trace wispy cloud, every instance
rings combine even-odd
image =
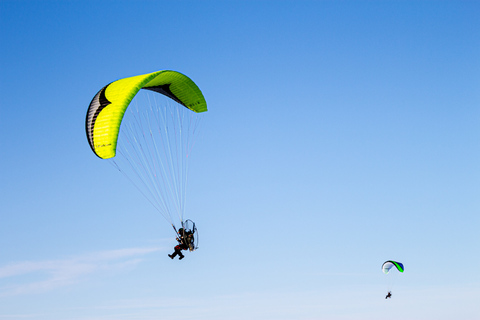
[[[141,262],[143,256],[161,249],[157,247],[151,247],[149,248],[130,248],[104,251],[68,257],[63,259],[40,261],[28,261],[13,263],[0,267],[0,280],[4,279],[14,283],[12,284],[0,286],[0,297],[21,294],[40,293],[79,282],[84,277],[98,272],[115,269],[123,268],[136,265]],[[20,277],[21,283],[15,283],[13,277]],[[25,281],[25,278],[29,279],[33,277],[36,280]]]

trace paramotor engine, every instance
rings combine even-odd
[[[182,239],[185,239],[185,243],[188,247],[189,251],[194,251],[199,248],[198,247],[198,232],[194,222],[192,220],[188,219],[182,223],[182,227],[178,232]]]

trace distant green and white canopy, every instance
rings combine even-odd
[[[404,271],[404,267],[402,263],[390,260],[387,261],[382,264],[382,271],[386,274],[388,274],[393,267],[397,267],[396,268],[398,271],[403,273]]]
[[[102,159],[107,159],[115,157],[118,136],[122,120],[125,112],[130,103],[140,89],[145,89],[154,91],[162,94],[172,99],[187,108],[198,113],[207,111],[207,107],[205,99],[202,93],[195,83],[188,77],[178,72],[166,70],[125,78],[113,82],[102,88],[95,96],[91,102],[87,112],[86,123],[86,133],[90,146],[95,154]]]

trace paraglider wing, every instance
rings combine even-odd
[[[87,139],[92,150],[99,158],[105,159],[129,179],[132,183],[175,229],[175,215],[183,226],[185,209],[188,169],[188,159],[198,133],[199,122],[207,108],[206,101],[200,89],[188,76],[175,71],[163,70],[150,73],[116,80],[102,88],[93,98],[88,108],[85,125]]]
[[[164,70],[147,74],[121,79],[113,82],[104,87],[95,95],[88,108],[86,120],[86,133],[90,146],[95,154],[102,159],[107,159],[115,157],[118,136],[121,124],[125,111],[134,97],[140,89],[145,89],[155,91],[164,95],[179,103],[185,107],[197,113],[207,111],[206,102],[200,90],[192,80],[179,72]]]
[[[386,274],[388,274],[393,267],[397,267],[396,268],[398,271],[403,273],[404,271],[404,267],[402,263],[390,260],[387,261],[382,264],[382,271]]]

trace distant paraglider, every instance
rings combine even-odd
[[[198,238],[195,224],[190,220],[184,220],[188,171],[188,159],[197,135],[202,113],[208,110],[203,94],[192,80],[179,72],[165,70],[117,80],[105,86],[95,95],[88,108],[86,119],[86,135],[92,151],[101,159],[108,159],[113,166],[124,174],[173,227],[182,246],[191,251],[197,248],[196,242]],[[180,222],[178,230],[175,221]]]
[[[392,268],[398,270],[398,272],[403,273],[404,271],[404,266],[402,263],[390,260],[387,261],[382,264],[382,270],[384,274],[388,276],[390,273],[389,279],[390,280],[392,280],[391,274],[390,274]],[[390,282],[387,287],[388,287],[388,292],[385,298],[386,299],[391,298],[392,296],[391,290],[393,286],[393,281],[388,281]]]

